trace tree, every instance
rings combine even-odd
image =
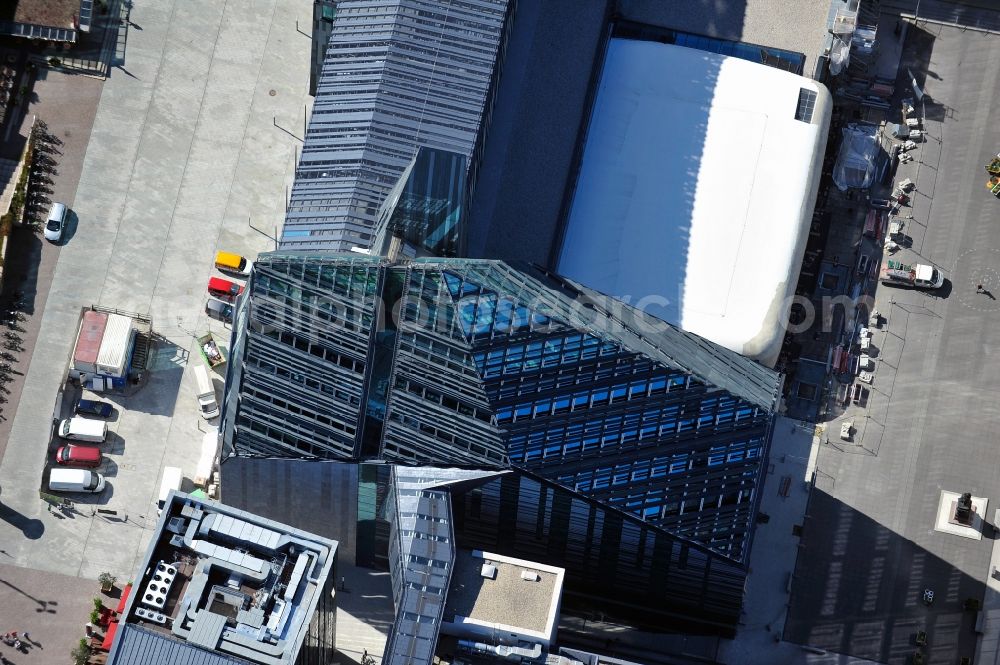
[[[103,572],[99,575],[98,580],[101,584],[102,590],[106,592],[111,590],[118,579],[109,572]]]

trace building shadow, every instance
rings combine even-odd
[[[40,263],[43,239],[40,232],[36,233],[29,226],[15,226],[11,231],[3,274],[1,299],[5,302],[11,302],[19,291],[23,303],[20,309],[29,315],[34,313],[37,288],[37,267]]]
[[[59,602],[55,600],[48,601],[39,599],[31,595],[19,587],[3,578],[0,578],[0,584],[7,587],[13,591],[31,600],[39,605],[39,609],[36,611],[42,612],[55,613],[56,609],[51,609],[59,606]],[[33,644],[41,644],[32,640],[27,640]]]
[[[969,598],[980,604],[986,591],[985,581],[973,577],[916,543],[816,487],[812,493],[802,531],[802,539],[793,580],[788,618],[782,639],[816,649],[896,665],[913,662],[913,655],[920,650],[926,663],[955,663],[961,657],[975,656],[977,611],[969,609]],[[934,533],[934,539],[950,539],[948,547],[979,546],[977,542],[945,533]],[[918,631],[926,632],[926,646],[919,649],[915,641]],[[925,589],[933,591],[933,603],[924,602]]]
[[[180,386],[186,364],[190,360],[188,352],[175,343],[163,337],[157,337],[151,341],[142,385],[133,393],[130,387],[128,394],[128,409],[154,415],[172,417],[175,411]],[[192,402],[191,407],[198,406]]]
[[[508,40],[501,45],[502,60],[497,63],[487,95],[480,132],[470,160],[468,208],[468,256],[528,262],[554,268],[563,242],[564,226],[581,175],[583,156],[596,106],[613,24],[625,21],[675,28],[694,15],[701,35],[707,32],[724,39],[740,39],[746,15],[746,0],[719,2],[696,0],[684,3],[603,1],[589,3],[518,3]],[[713,80],[697,81],[698,86],[713,87]],[[537,67],[539,61],[561,64],[555,66]],[[698,143],[699,136],[684,137],[690,143]]]
[[[921,91],[925,93],[923,111],[927,120],[941,122],[949,115],[950,110],[942,104],[933,100],[932,91],[928,91],[926,86],[929,79],[933,87],[933,82],[942,80],[931,69],[931,62],[936,36],[928,30],[929,25],[911,25],[907,29],[906,38],[901,56],[897,89],[910,89],[912,75]]]

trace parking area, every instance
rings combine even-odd
[[[0,468],[0,536],[9,564],[93,578],[105,570],[128,580],[156,520],[155,502],[163,467],[181,466],[190,490],[205,436],[215,423],[201,419],[192,365],[203,363],[195,339],[209,330],[228,348],[229,326],[205,315],[206,282],[214,274],[213,257],[217,248],[249,256],[273,248],[273,240],[258,230],[280,227],[309,98],[307,94],[310,39],[296,28],[311,23],[311,4],[303,0],[262,0],[235,6],[220,0],[199,4],[196,12],[178,2],[135,2],[124,61],[103,84],[88,78],[49,72],[36,89],[42,106],[49,87],[63,91],[63,110],[45,114],[50,130],[65,141],[60,169],[53,186],[53,199],[66,201],[72,212],[66,240],[59,246],[40,246],[41,261],[29,267],[28,281],[36,285],[33,338],[16,415],[7,422],[11,430]],[[122,394],[88,394],[114,403],[105,450],[108,487],[91,501],[101,514],[82,504],[68,511],[49,511],[38,490],[61,386],[73,351],[82,307],[95,305],[143,314],[151,318],[154,336],[142,384]],[[100,90],[92,127],[73,125],[74,86]],[[212,374],[220,399],[225,365]]]
[[[873,376],[866,398],[830,423],[814,449],[816,484],[809,501],[783,639],[796,643],[886,663],[914,662],[918,634],[924,632],[923,658],[926,663],[958,663],[962,657],[976,658],[976,604],[983,599],[994,542],[994,510],[1000,506],[1000,463],[993,436],[1000,382],[995,366],[1000,348],[1000,202],[985,189],[985,165],[1000,149],[1000,37],[924,23],[909,29],[898,87],[902,87],[911,69],[928,96],[918,108],[926,134],[910,162],[900,165],[896,181],[909,178],[917,185],[910,206],[899,213],[909,242],[892,257],[907,264],[924,263],[944,271],[946,286],[934,292],[879,286],[874,305],[881,314],[881,327],[872,330]],[[940,511],[955,511],[943,502],[943,492],[966,493],[988,501],[980,511],[982,539],[963,537],[940,527]],[[838,437],[842,422],[853,424],[850,441]]]

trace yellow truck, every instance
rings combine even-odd
[[[226,273],[243,276],[249,275],[252,268],[253,262],[242,256],[230,252],[218,251],[215,257],[215,267],[220,271]]]

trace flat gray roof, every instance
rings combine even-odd
[[[121,637],[117,637],[108,658],[109,664],[201,662],[202,654],[216,654],[225,661],[281,665],[295,661],[329,577],[336,554],[337,543],[246,512],[172,491],[166,500],[158,526],[141,565],[121,619]],[[182,652],[187,655],[171,661],[162,654]]]
[[[554,592],[558,583],[558,576],[550,570],[512,563],[484,552],[481,557],[468,550],[458,550],[444,612],[444,621],[453,621],[456,615],[486,623],[507,625],[542,633],[546,632],[548,618],[552,609]],[[496,567],[495,579],[490,579],[482,576],[481,571],[484,563],[489,563]],[[525,571],[536,574],[537,581],[523,580],[521,574]]]

